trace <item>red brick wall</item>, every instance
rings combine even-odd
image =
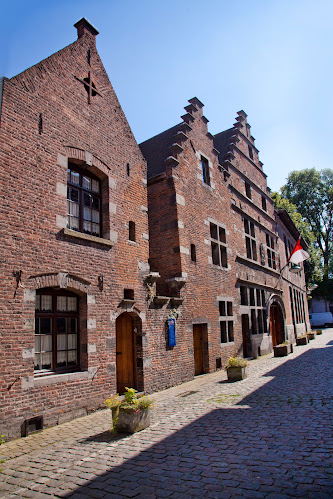
[[[0,274],[1,346],[0,375],[1,403],[1,433],[17,437],[22,421],[41,414],[46,425],[53,424],[73,415],[83,414],[102,405],[105,398],[116,391],[115,372],[115,318],[127,309],[121,305],[125,288],[134,289],[135,298],[134,315],[142,317],[142,335],[146,327],[146,293],[144,275],[148,268],[148,227],[146,185],[146,165],[128,124],[96,50],[94,36],[85,30],[83,36],[69,46],[10,80],[5,81],[3,97],[0,133],[1,192],[0,197],[0,227],[2,244]],[[59,377],[51,384],[52,378],[34,379],[33,363],[35,291],[39,288],[59,285],[60,274],[69,275],[66,286],[81,295],[81,365],[85,372]],[[113,247],[63,235],[66,219],[67,161],[72,160],[86,166],[103,181],[103,237],[116,240]],[[79,79],[87,78],[89,70],[99,95],[93,96],[89,105],[87,92]],[[136,224],[136,242],[128,242],[128,223],[132,219]],[[17,288],[13,271],[22,270],[22,285]],[[103,274],[103,290],[99,286],[99,278]],[[90,65],[86,58],[90,49]],[[127,162],[131,171],[127,175]]]

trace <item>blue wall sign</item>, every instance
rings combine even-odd
[[[172,347],[176,345],[176,323],[174,318],[170,318],[172,319],[168,319],[168,343],[169,347]]]

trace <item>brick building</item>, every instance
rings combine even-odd
[[[1,334],[0,384],[1,402],[0,430],[9,438],[24,435],[43,426],[57,424],[101,407],[106,397],[129,386],[148,392],[177,384],[222,367],[230,355],[256,356],[271,350],[273,344],[294,336],[305,329],[306,301],[302,310],[304,274],[279,273],[285,261],[284,245],[293,244],[299,235],[288,216],[274,210],[256,147],[244,111],[239,112],[234,127],[213,137],[208,131],[202,103],[197,98],[191,99],[180,124],[138,146],[134,138],[97,52],[95,41],[98,31],[84,19],[75,24],[79,38],[72,44],[13,78],[0,80],[0,139],[1,177],[0,192],[1,282],[0,286]],[[147,159],[148,165],[148,201],[147,196]]]
[[[240,111],[232,128],[214,136],[209,133],[207,126],[208,121],[202,113],[203,104],[196,97],[187,104],[181,123],[139,145],[148,163],[148,203],[150,242],[150,262],[152,271],[159,272],[161,277],[157,284],[157,295],[175,296],[183,304],[180,325],[184,328],[178,334],[188,346],[188,358],[183,352],[183,362],[194,363],[195,375],[212,371],[224,365],[230,356],[239,355],[256,357],[272,350],[272,346],[287,339],[294,341],[295,335],[306,330],[307,313],[304,273],[291,274],[287,268],[280,274],[287,260],[285,256],[298,239],[298,231],[285,211],[276,214],[267,184],[245,111]]]
[[[84,18],[75,25],[78,31],[77,41],[13,78],[2,80],[0,141],[1,171],[0,220],[1,242],[1,282],[0,287],[1,335],[0,385],[1,393],[1,432],[11,436],[22,434],[34,428],[58,423],[101,406],[106,397],[127,385],[134,385],[143,391],[143,358],[146,347],[143,333],[147,309],[145,279],[148,272],[148,230],[146,180],[146,164],[117,99],[96,49],[95,38],[98,33]]]

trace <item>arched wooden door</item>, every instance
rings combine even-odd
[[[117,393],[125,393],[125,387],[132,388],[136,388],[136,353],[135,344],[134,321],[130,314],[124,313],[117,318],[116,323],[116,365],[117,387]]]
[[[280,308],[277,304],[273,304],[270,308],[270,328],[272,339],[272,345],[274,346],[279,344],[283,342],[283,320],[282,313]]]

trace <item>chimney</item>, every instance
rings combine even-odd
[[[82,20],[77,21],[74,25],[75,28],[77,28],[78,36],[79,39],[83,36],[88,35],[89,37],[94,39],[96,35],[100,34],[99,33],[93,26],[93,25],[88,22],[85,18],[80,19]]]

